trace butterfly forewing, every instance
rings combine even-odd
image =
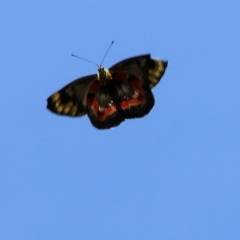
[[[86,101],[89,89],[93,83],[94,83],[97,78],[96,74],[89,76],[77,79],[64,87],[52,95],[47,99],[47,108],[53,112],[62,115],[72,116],[72,117],[85,115],[87,110]]]
[[[139,77],[141,80],[143,85],[147,84],[151,88],[155,86],[160,80],[164,73],[168,63],[165,61],[160,60],[151,58],[150,54],[145,54],[147,55],[143,55],[127,59],[116,64],[108,70],[112,73],[127,73],[134,76]]]
[[[156,59],[150,59],[148,67],[148,81],[150,84],[150,88],[153,88],[161,79],[165,72],[166,66],[167,68],[168,62],[166,61],[164,61]]]
[[[150,55],[148,54],[149,55],[144,55],[131,58],[124,60],[120,62],[109,68],[110,73],[113,74],[120,73],[124,73],[137,77],[142,80],[142,85],[148,83],[144,80],[147,80],[147,66],[148,62],[150,59]]]

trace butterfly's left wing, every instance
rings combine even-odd
[[[73,117],[85,115],[87,111],[87,98],[88,92],[91,86],[97,79],[97,75],[95,73],[94,75],[90,75],[85,77],[79,78],[72,82],[67,85],[52,95],[47,99],[47,108],[54,113],[62,115],[72,116]]]
[[[150,58],[152,57],[149,54],[139,56],[127,59],[112,66],[109,70],[113,78],[107,86],[109,92],[113,100],[117,107],[119,113],[125,118],[135,118],[142,117],[149,113],[154,105],[154,97],[152,93],[151,88],[155,86],[160,80],[164,73],[167,66],[167,62]]]
[[[81,116],[87,114],[91,122],[96,128],[101,129],[107,129],[119,125],[125,119],[118,112],[115,105],[112,100],[110,95],[104,86],[101,86],[99,81],[96,75],[90,75],[76,80],[70,83],[52,95],[47,99],[47,108],[54,113],[62,115],[70,116],[74,117]]]

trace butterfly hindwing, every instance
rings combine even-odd
[[[129,75],[125,73],[117,73],[113,75],[113,80],[108,83],[107,88],[113,100],[116,105],[118,112],[125,118],[137,118],[142,117],[149,113],[152,108],[154,104],[154,98],[151,90],[146,87],[141,86],[141,82],[139,78],[132,75]]]
[[[114,102],[110,94],[110,93],[106,87],[100,85],[99,81],[95,81],[94,83],[89,90],[87,97],[87,113],[90,120],[93,125],[97,128],[101,129],[105,129],[113,127],[119,125],[124,119],[122,115],[120,115]]]

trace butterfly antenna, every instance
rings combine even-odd
[[[77,56],[73,54],[70,55],[77,58],[78,58],[93,64],[97,66],[98,67],[100,66],[94,62],[90,61],[90,60]]]
[[[104,60],[107,55],[107,54],[109,51],[114,42],[115,41],[112,41],[104,56],[101,62],[100,66],[102,66],[102,64]]]

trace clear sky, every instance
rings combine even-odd
[[[7,0],[0,4],[1,65],[0,76],[1,84],[0,159],[0,239],[5,240],[123,240],[182,240],[209,239],[240,240],[240,59],[240,1],[234,0],[185,0],[181,1],[157,0],[138,1],[134,0],[113,1],[108,0],[66,1],[21,1]],[[101,131],[94,128],[87,117],[73,119],[52,114],[46,108],[46,98],[59,89],[76,78],[97,72],[96,66],[72,57],[72,53],[99,63],[112,40],[116,41],[104,62],[104,67],[108,67],[126,58],[146,53],[170,61],[165,76],[153,90],[156,102],[150,114],[141,119],[127,120],[118,127],[110,130]]]

